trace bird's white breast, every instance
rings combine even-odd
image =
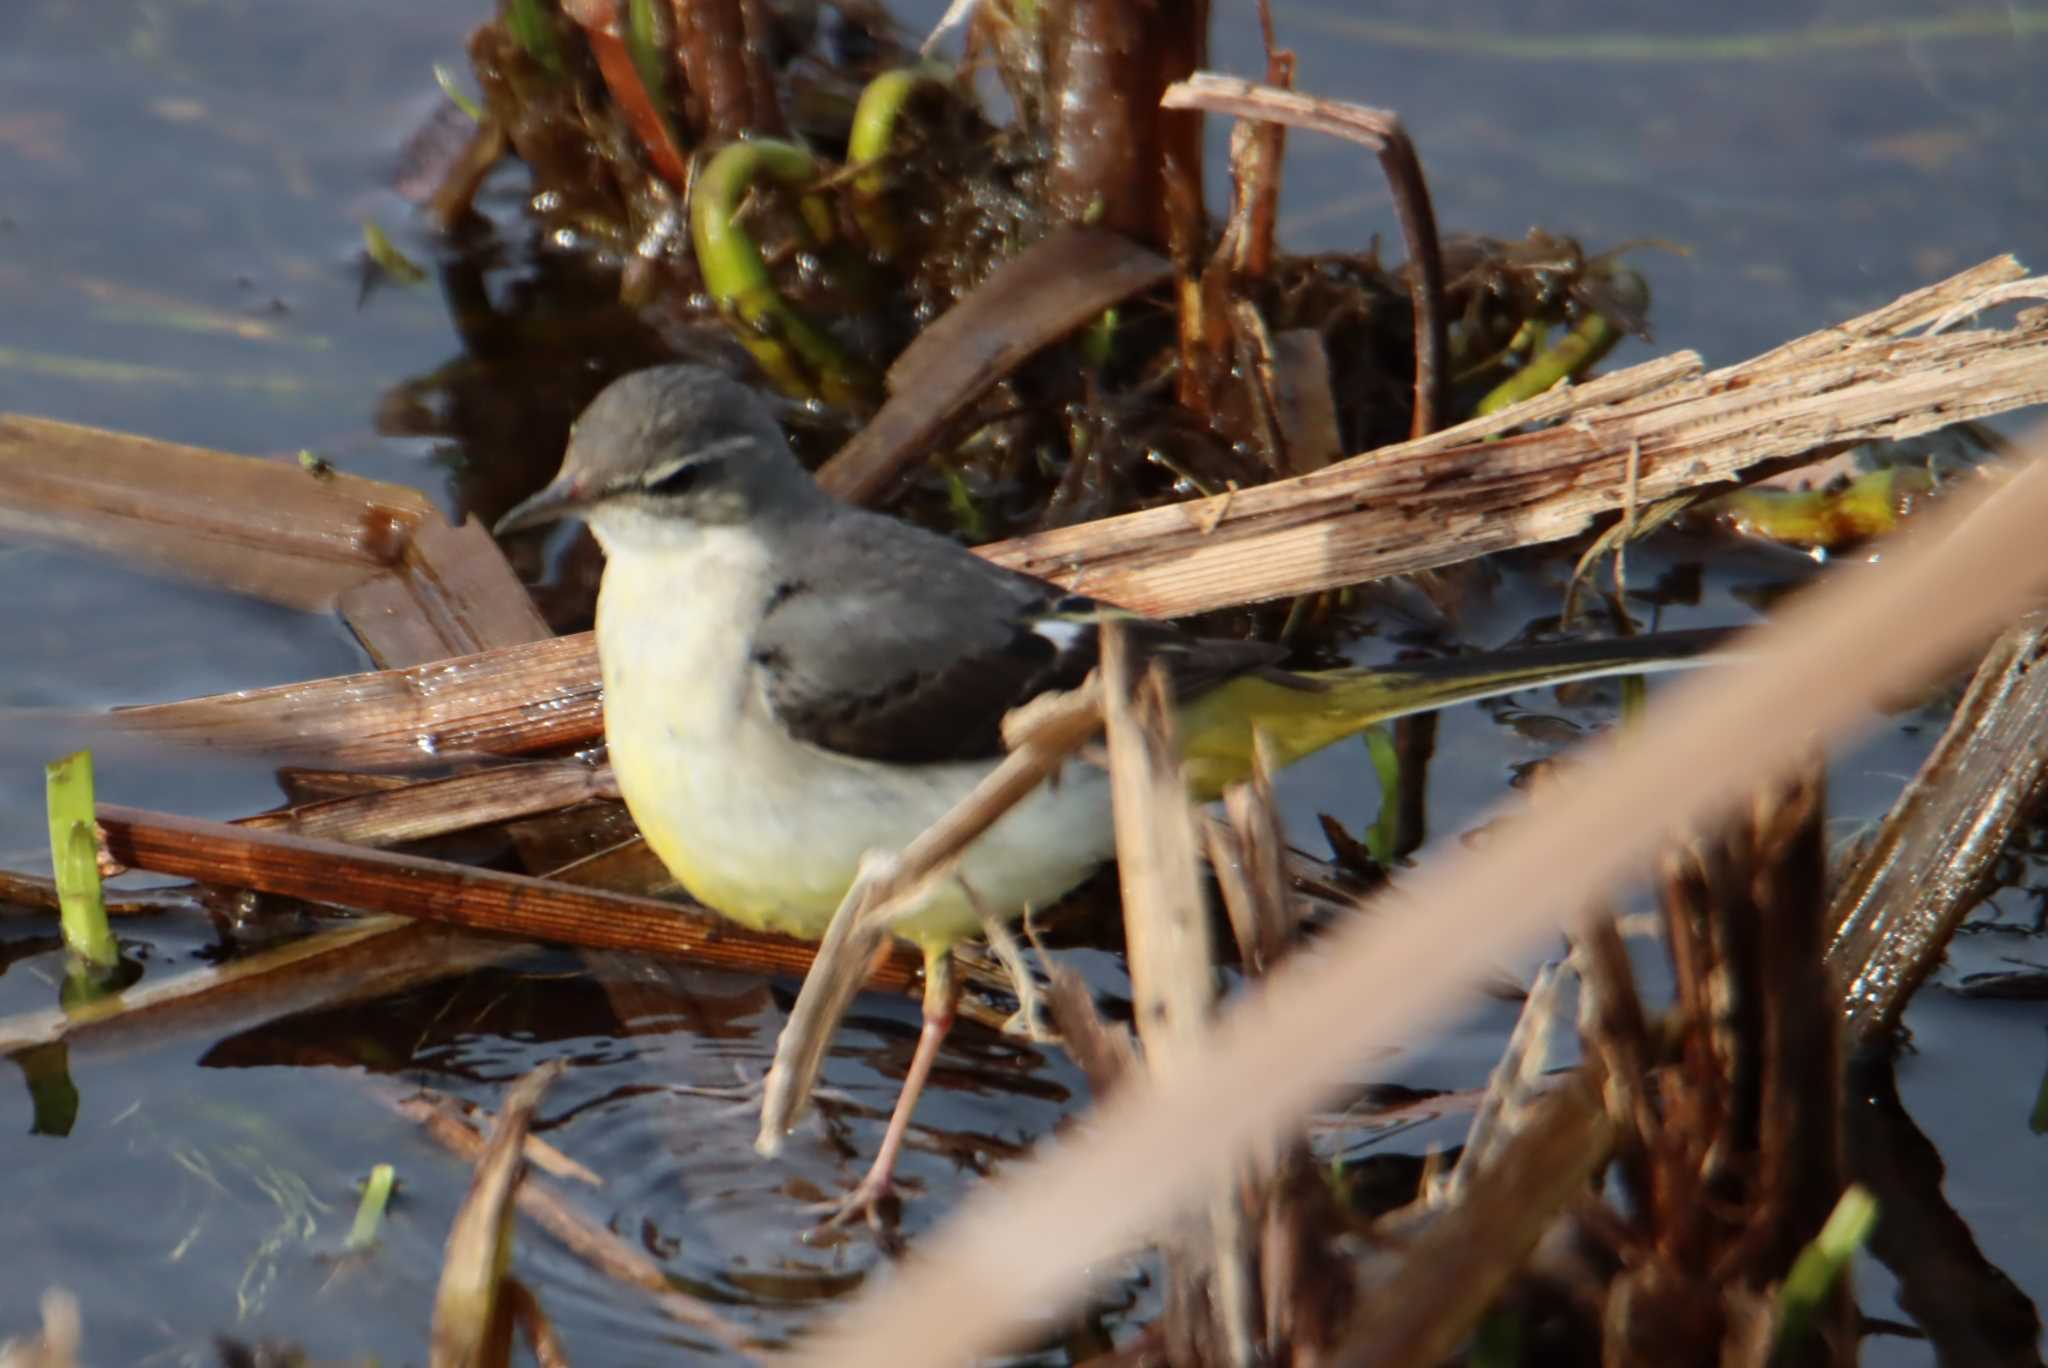
[[[777,581],[769,549],[749,530],[698,528],[657,548],[612,545],[598,605],[597,634],[606,691],[606,731],[620,792],[655,852],[690,892],[715,910],[750,925],[816,938],[870,851],[896,852],[941,815],[991,767],[987,762],[897,766],[823,750],[792,737],[769,712],[753,657],[754,637]],[[976,929],[980,908],[1004,915],[1054,900],[1112,854],[1106,780],[1097,769],[1079,764],[1056,786],[1031,795],[976,843],[960,867],[973,899],[949,882],[901,930],[909,939],[944,944]]]

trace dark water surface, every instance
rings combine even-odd
[[[420,1362],[442,1240],[468,1174],[382,1102],[392,1082],[430,1083],[491,1105],[505,1082],[547,1057],[577,1064],[541,1109],[547,1138],[609,1179],[577,1200],[685,1282],[768,1334],[801,1328],[877,1268],[869,1243],[807,1247],[804,1197],[844,1189],[871,1154],[917,1027],[914,1003],[863,999],[828,1069],[831,1125],[807,1122],[775,1163],[756,1159],[746,1107],[673,1090],[722,1087],[765,1066],[794,985],[691,972],[656,1020],[617,1007],[621,967],[539,949],[498,967],[359,1007],[69,1052],[79,1107],[66,1135],[34,1134],[29,1088],[0,1089],[0,1335],[29,1328],[43,1287],[67,1286],[82,1298],[90,1362],[208,1362],[213,1334],[296,1339],[319,1358]],[[495,444],[392,433],[532,430],[548,396],[454,362],[511,347],[497,310],[555,308],[555,267],[516,249],[483,274],[363,293],[357,255],[366,218],[430,266],[444,256],[388,186],[404,140],[438,104],[431,64],[463,68],[462,41],[481,6],[364,0],[352,5],[10,1],[0,18],[0,407],[254,454],[316,449],[346,471],[419,485],[454,513],[486,498],[464,473]],[[1655,289],[1658,343],[1727,364],[2005,250],[2039,262],[2048,207],[2048,84],[2039,80],[2048,10],[1734,5],[1686,30],[1629,27],[1602,6],[1389,6],[1279,5],[1280,35],[1301,53],[1300,86],[1400,110],[1419,145],[1445,228],[1516,237],[1534,223],[1600,247],[1653,236],[1691,249],[1636,258]],[[84,556],[0,543],[0,708],[149,701],[358,669],[364,658],[339,621],[255,605]],[[2035,1300],[2047,1291],[2043,1138],[2028,1125],[2048,1055],[2048,1007],[1966,1000],[1937,984],[1910,1014],[1917,1049],[1899,1065],[1903,1101],[1948,1164],[1947,1194],[1989,1259]],[[1086,1099],[1067,1059],[966,1027],[947,1052],[904,1173],[923,1189],[905,1218],[913,1242],[983,1170],[1045,1135]],[[1572,704],[1535,694],[1445,717],[1431,792],[1431,831],[1449,841],[1501,795],[1511,771],[1610,717],[1611,694]],[[692,1339],[534,1233],[517,1258],[581,1363],[674,1362]],[[1396,233],[1377,169],[1353,147],[1294,135],[1282,238],[1295,249],[1351,247]],[[1662,626],[1747,621],[1758,595],[1812,574],[1805,557],[1669,538],[1631,559],[1638,582],[1705,560],[1698,602],[1668,607]],[[101,796],[207,816],[241,815],[277,800],[266,771],[126,754],[102,758]],[[1842,840],[1882,812],[1942,721],[1938,707],[1893,718],[1834,764],[1833,815]],[[15,713],[0,728],[0,857],[31,869],[43,838],[39,766],[65,739]],[[1514,1009],[1485,1002],[1457,1030],[1360,1075],[1427,1089],[1482,1083]],[[2043,871],[2029,858],[1956,949],[1946,979],[2045,958],[2034,923]],[[1525,556],[1468,600],[1462,633],[1495,644],[1555,611],[1568,557]],[[1283,798],[1298,838],[1313,849],[1315,811],[1362,824],[1376,803],[1359,747],[1343,746],[1293,771]],[[0,917],[0,1016],[50,1008],[63,967],[47,918]],[[213,958],[215,933],[199,918],[164,916],[120,928],[155,981]],[[378,1161],[397,1165],[403,1186],[377,1258],[337,1265],[360,1178]],[[1216,66],[1256,72],[1252,16],[1235,5],[1219,18]],[[565,307],[552,334],[568,356],[597,349],[592,324]],[[1901,1320],[1887,1275],[1867,1266],[1861,1296],[1869,1314]],[[1460,1118],[1383,1141],[1403,1153],[1457,1141]],[[1878,1337],[1867,1363],[1931,1362],[1924,1345]],[[1141,1276],[1105,1289],[1104,1306],[1152,1305]],[[1391,608],[1360,657],[1383,655],[1404,623]],[[494,205],[517,202],[516,170],[491,182]],[[1108,956],[1079,953],[1097,983],[1117,982]]]

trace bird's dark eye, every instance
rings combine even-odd
[[[704,478],[716,461],[700,459],[689,460],[648,480],[642,487],[646,492],[659,496],[676,496],[686,492]]]

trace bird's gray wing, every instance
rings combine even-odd
[[[1281,650],[1265,643],[1196,638],[1164,623],[1129,615],[1035,578],[1002,569],[945,540],[872,514],[847,511],[787,560],[793,572],[777,587],[754,643],[753,657],[769,706],[794,736],[825,749],[878,761],[913,764],[997,758],[1004,752],[999,727],[1005,714],[1043,692],[1076,688],[1098,661],[1099,619],[1113,615],[1124,621],[1137,659],[1163,659],[1180,695],[1275,661]]]

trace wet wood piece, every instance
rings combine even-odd
[[[802,975],[810,963],[814,948],[802,941],[745,930],[678,903],[596,890],[417,857],[102,803],[96,808],[105,846],[112,858],[124,866],[536,940],[678,956],[715,968]],[[869,986],[901,991],[914,987],[920,959],[900,945],[870,971]]]
[[[475,524],[449,529],[427,496],[412,489],[279,461],[234,455],[43,419],[0,413],[0,535],[106,551],[165,572],[307,611],[340,610],[379,665],[396,666],[544,638],[548,630],[485,530]]]
[[[1913,436],[1964,420],[2048,402],[2048,322],[2037,318],[2012,327],[1907,339],[1876,331],[1868,318],[1826,331],[1811,350],[1781,365],[1765,359],[1705,374],[1674,375],[1674,358],[1545,397],[1422,439],[1386,447],[1300,478],[1049,531],[981,548],[991,560],[1048,577],[1134,610],[1171,617],[1232,603],[1300,594],[1575,535],[1601,516],[1621,511],[1632,489],[1639,506],[1841,442]],[[1920,296],[1906,323],[1925,321],[2020,268],[2008,257]],[[1567,419],[1551,428],[1485,441],[1546,411]],[[1870,318],[1889,321],[1902,313],[1895,305]]]
[[[0,869],[0,919],[18,910],[38,916],[57,913],[61,908],[55,881],[49,878]],[[188,893],[162,890],[145,891],[109,894],[104,901],[104,909],[110,917],[132,917],[197,911],[197,903]]]
[[[1046,190],[1047,208],[1060,222],[1094,223],[1188,263],[1204,244],[1200,113],[1163,104],[1161,93],[1205,63],[1209,25],[1208,0],[1159,0],[1139,5],[1123,0],[1048,0],[1037,21],[1046,37],[1044,115],[1050,152]]]
[[[521,763],[387,790],[305,804],[241,819],[235,825],[369,846],[395,845],[546,812],[609,794],[608,770],[572,760]]]
[[[602,733],[601,683],[589,634],[544,640],[404,669],[372,672],[116,711],[103,719],[110,727],[144,733],[171,743],[256,751],[329,764],[371,767],[440,763],[464,755],[514,755],[590,744]]]
[[[317,477],[293,463],[235,456],[169,442],[22,415],[0,414],[0,535],[108,552],[160,569],[303,610],[329,609],[343,591],[393,568],[416,527],[437,515],[430,500],[416,490],[335,473]]]
[[[923,459],[941,430],[989,388],[1040,349],[1125,298],[1170,278],[1173,266],[1166,258],[1108,230],[1071,227],[1059,230],[1002,265],[975,290],[920,333],[891,366],[886,379],[891,394],[867,425],[816,472],[821,486],[856,504],[875,500],[913,463]]]
[[[553,635],[486,528],[473,520],[451,529],[434,514],[415,527],[398,563],[389,572],[355,585],[340,596],[337,606],[379,667],[395,668],[548,639]]]
[[[1958,925],[1981,900],[1993,868],[2019,824],[2036,812],[2048,770],[2048,611],[2036,611],[2002,637],[1983,661],[1944,733],[1839,886],[1829,910],[1828,971],[1845,1005],[1851,1038],[1872,1042],[1892,1032],[1912,995],[1939,963]]]
[[[281,1017],[379,997],[506,960],[525,951],[517,943],[394,918],[374,918],[240,957],[226,964],[152,980],[80,1007],[27,1013],[0,1021],[0,1055],[61,1041],[98,1050],[161,1045],[183,1033],[225,1036]]]

